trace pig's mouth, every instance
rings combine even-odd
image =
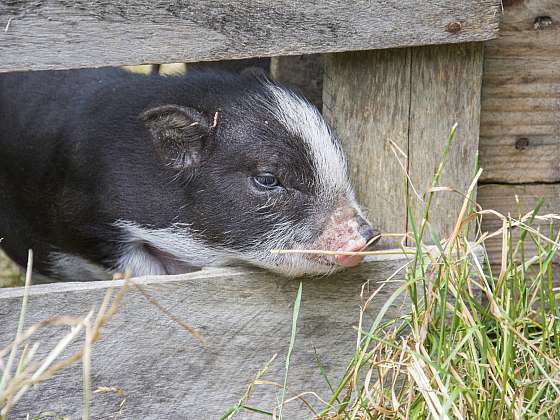
[[[346,268],[354,267],[361,264],[365,256],[361,255],[352,255],[352,253],[366,251],[378,242],[381,236],[377,235],[367,243],[365,240],[353,240],[336,250],[337,254],[333,254],[332,256],[320,255],[322,261],[321,262],[325,264],[334,265]]]
[[[282,261],[274,271],[282,272],[282,266],[294,267],[287,270],[290,276],[309,275],[327,275],[340,270],[357,266],[363,261],[364,255],[353,255],[353,253],[366,251],[381,239],[381,235],[377,235],[367,242],[362,239],[349,241],[336,247],[329,247],[335,250],[324,250],[324,248],[312,247],[308,249],[302,249],[280,250],[274,252],[282,255]],[[336,244],[330,243],[331,246]]]
[[[299,244],[298,248],[301,255],[295,258],[302,262],[315,266],[317,272],[336,271],[340,269],[354,267],[360,264],[364,260],[364,255],[355,255],[354,253],[365,251],[382,237],[362,215],[358,207],[352,203],[342,202],[328,216],[319,230],[320,234],[315,240],[307,244],[308,249],[304,249],[305,245]],[[299,253],[295,250],[294,254]]]

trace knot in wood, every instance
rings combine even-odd
[[[447,32],[452,33],[457,33],[462,30],[463,26],[462,22],[458,21],[449,22],[446,28]]]
[[[522,138],[518,138],[515,143],[515,148],[518,150],[526,150],[529,146],[529,139],[525,137],[520,137]]]
[[[543,30],[549,28],[553,25],[553,21],[551,17],[549,16],[539,16],[535,18],[534,25],[533,25],[535,30]]]

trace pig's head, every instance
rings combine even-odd
[[[133,237],[140,238],[162,253],[191,266],[222,265],[243,262],[263,267],[290,276],[327,274],[340,268],[354,266],[361,262],[361,257],[305,254],[273,254],[270,250],[279,249],[345,251],[360,251],[378,234],[366,219],[356,201],[348,178],[345,158],[339,142],[315,107],[288,89],[266,80],[256,79],[226,96],[227,100],[213,100],[210,105],[163,104],[146,110],[140,117],[150,133],[159,161],[174,174],[171,179],[181,187],[185,205],[177,211],[176,223],[165,229],[147,231],[132,225],[125,226]]]

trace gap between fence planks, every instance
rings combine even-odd
[[[170,2],[162,0],[135,0],[123,2],[53,0],[46,2],[0,2],[0,71],[56,69],[132,64],[205,61],[254,57],[371,49],[487,40],[496,37],[501,12],[499,0],[474,0],[466,2],[397,0],[376,0],[353,2],[328,1],[314,2],[229,0],[225,1]]]

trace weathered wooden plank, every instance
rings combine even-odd
[[[495,183],[560,182],[560,91],[560,73],[557,68],[560,57],[560,3],[554,0],[504,1],[504,16],[501,28],[501,38],[485,43],[485,53],[480,136],[480,166],[485,169],[480,182]]]
[[[474,0],[466,2],[450,2],[446,0],[433,0],[428,3],[411,0],[377,0],[342,2],[335,0],[303,2],[284,0],[269,2],[264,0],[175,2],[160,0],[132,0],[114,3],[98,0],[79,0],[75,1],[53,0],[48,2],[36,1],[13,1],[0,3],[0,14],[3,30],[0,34],[1,71],[107,66],[111,65],[199,61],[354,50],[487,40],[496,36],[500,14],[500,0]]]
[[[120,310],[104,329],[102,337],[93,349],[92,389],[102,386],[122,388],[128,398],[120,418],[218,418],[239,399],[256,374],[276,352],[278,357],[264,378],[279,383],[283,381],[285,359],[290,339],[293,305],[299,281],[280,278],[259,269],[208,269],[187,275],[136,279],[150,295],[175,316],[191,325],[204,335],[208,343],[205,347],[156,309],[133,286],[127,293]],[[314,391],[326,399],[330,394],[317,364],[315,354],[319,355],[330,381],[337,383],[355,349],[356,333],[354,327],[358,322],[362,286],[366,281],[365,297],[406,262],[402,254],[375,258],[355,269],[326,278],[304,280],[296,343],[289,375],[289,398],[303,391]],[[82,316],[102,300],[107,288],[121,286],[123,281],[82,283],[61,283],[31,287],[26,326],[56,315]],[[72,418],[80,418],[82,402],[82,367],[78,364],[65,370],[25,396],[9,418],[18,419],[45,409]],[[0,289],[0,350],[13,339],[21,306],[22,289]],[[108,418],[118,412],[121,399],[112,394],[92,394],[91,418]],[[279,393],[278,387],[258,385],[247,404],[269,410],[274,409]],[[392,282],[388,282],[372,302],[363,324],[367,326],[396,288],[400,286],[403,275],[399,274]],[[42,329],[37,338],[42,342],[39,351],[43,355],[67,330]],[[286,408],[286,418],[303,418],[310,415],[309,410],[291,402]],[[398,300],[387,314],[394,318],[402,309]],[[318,401],[308,398],[314,406]]]
[[[273,79],[284,83],[300,92],[315,105],[318,109],[322,110],[323,76],[323,56],[319,54],[314,54],[310,55],[302,55],[273,57],[271,60],[270,72]]]
[[[479,159],[479,166],[485,170],[481,178],[483,183],[501,182],[508,183],[560,182],[560,142],[555,135],[545,134],[537,134],[536,126],[525,127],[531,135],[502,134],[495,136],[480,136]],[[520,125],[516,125],[516,129],[521,129]]]
[[[536,207],[539,198],[544,198],[544,204],[538,214],[558,214],[560,210],[560,184],[538,184],[518,185],[496,184],[479,185],[477,200],[484,209],[493,209],[505,215],[511,214],[514,218],[527,213]],[[501,259],[502,241],[499,236],[486,241],[485,245],[491,262],[495,264],[499,263]],[[481,226],[483,232],[494,232],[500,228],[502,224],[501,220],[495,217],[489,216],[483,218]],[[531,256],[535,254],[536,246],[528,239],[526,245],[526,255]],[[539,226],[542,233],[548,235],[549,224],[542,222],[536,222],[535,227]],[[560,222],[553,224],[555,235],[560,228]],[[519,237],[519,233],[517,230],[513,236],[516,241]],[[560,263],[560,256],[554,260]]]
[[[411,92],[409,139],[409,168],[411,180],[418,191],[423,193],[429,190],[451,128],[454,123],[458,124],[457,132],[446,159],[440,185],[453,188],[462,193],[466,192],[474,174],[475,161],[478,148],[483,49],[481,44],[472,43],[453,46],[424,47],[412,49]],[[463,195],[450,192],[439,192],[434,195],[430,213],[431,226],[443,237],[450,234],[455,224],[464,199]],[[411,203],[417,221],[421,220],[425,203],[411,194]]]
[[[338,54],[328,57],[325,69],[324,92],[324,113],[339,135],[348,156],[350,173],[357,188],[358,197],[369,211],[370,219],[386,232],[406,232],[411,226],[407,218],[406,201],[408,196],[417,221],[421,220],[424,203],[406,186],[403,167],[408,170],[415,189],[422,196],[428,191],[450,130],[456,121],[460,126],[448,156],[440,184],[465,192],[470,182],[478,149],[481,77],[482,79],[482,45],[476,43],[380,51]],[[455,223],[464,198],[459,194],[441,192],[436,194],[431,211],[432,226],[443,236],[448,235]],[[390,145],[391,139],[408,157],[408,161]],[[400,156],[402,168],[395,155]]]
[[[410,89],[410,49],[394,49],[393,50],[358,52],[331,55],[325,58],[325,64],[323,92],[323,112],[339,136],[348,158],[349,170],[359,200],[366,210],[371,222],[383,232],[391,232],[402,233],[406,231],[406,184],[405,171],[399,164],[395,154],[396,150],[391,147],[390,140],[406,153],[408,148]],[[380,246],[386,246],[398,243],[400,239],[384,239]],[[406,167],[406,159],[399,155],[404,167]]]

